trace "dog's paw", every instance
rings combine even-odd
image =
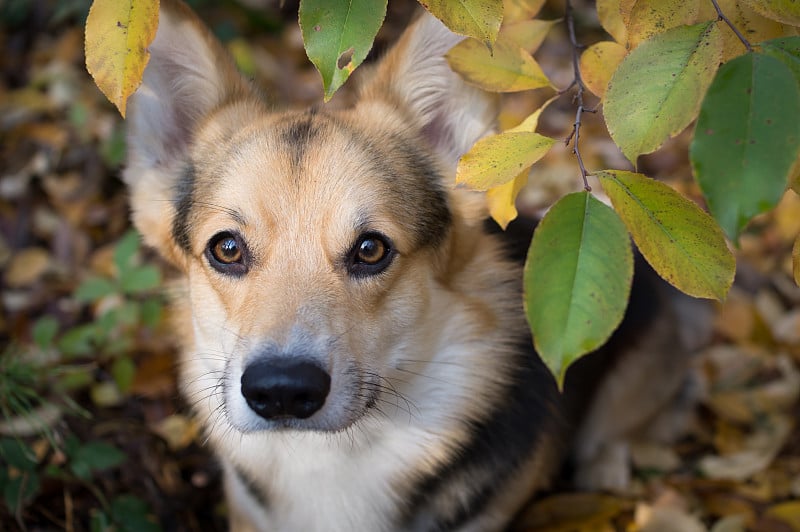
[[[589,491],[600,491],[623,492],[627,491],[631,482],[631,470],[630,451],[628,443],[623,441],[618,441],[607,443],[600,447],[596,453],[590,458],[582,460],[577,466],[575,474],[575,484],[579,489]]]

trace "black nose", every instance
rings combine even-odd
[[[291,418],[306,419],[320,409],[324,403],[330,388],[330,375],[314,363],[279,360],[277,361],[262,361],[251,364],[244,371],[241,380],[241,390],[250,408],[260,416],[266,419],[281,418]]]

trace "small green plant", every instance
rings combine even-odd
[[[149,517],[147,505],[137,498],[124,494],[110,499],[92,484],[96,473],[119,467],[127,458],[120,449],[104,441],[82,441],[71,432],[65,415],[91,416],[73,398],[79,392],[88,390],[92,400],[98,407],[116,404],[128,393],[133,382],[136,368],[132,356],[136,350],[138,333],[159,324],[163,313],[163,300],[152,293],[161,283],[161,272],[154,266],[141,264],[139,238],[133,230],[121,237],[113,251],[113,274],[106,276],[93,276],[84,280],[72,295],[75,300],[91,312],[92,319],[62,331],[57,317],[46,315],[36,321],[31,329],[31,342],[27,345],[12,345],[0,354],[0,493],[3,503],[21,525],[24,508],[38,495],[43,478],[57,479],[64,484],[78,484],[91,493],[100,505],[92,514],[90,530],[159,530]]]

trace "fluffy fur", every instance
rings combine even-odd
[[[271,112],[242,79],[220,45],[182,2],[162,0],[160,23],[142,85],[131,99],[129,114],[129,158],[125,178],[131,192],[134,222],[146,241],[183,273],[174,303],[182,346],[181,385],[224,469],[232,527],[237,530],[496,530],[504,528],[532,493],[549,482],[558,467],[567,422],[561,414],[561,397],[531,345],[521,306],[519,264],[509,259],[502,238],[485,229],[473,196],[448,186],[458,157],[493,127],[494,101],[451,73],[442,55],[460,39],[431,16],[420,16],[378,66],[353,109]],[[299,361],[330,378],[323,405],[309,415],[263,415],[243,390],[244,376],[258,367],[280,368]],[[358,247],[366,238],[385,247],[380,270],[359,259]],[[624,438],[631,428],[627,425],[579,453],[581,462],[591,463],[607,440]],[[241,252],[231,264],[218,261],[219,242]],[[602,425],[603,412],[579,416]],[[653,414],[649,411],[628,425],[641,425]]]

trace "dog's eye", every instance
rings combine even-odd
[[[228,232],[223,232],[216,235],[210,240],[206,253],[210,264],[219,272],[239,276],[247,272],[246,257],[247,250],[243,240],[240,235]]]
[[[365,233],[358,238],[350,253],[350,257],[348,267],[351,275],[358,277],[372,275],[382,272],[391,262],[395,253],[387,237],[377,233]]]

